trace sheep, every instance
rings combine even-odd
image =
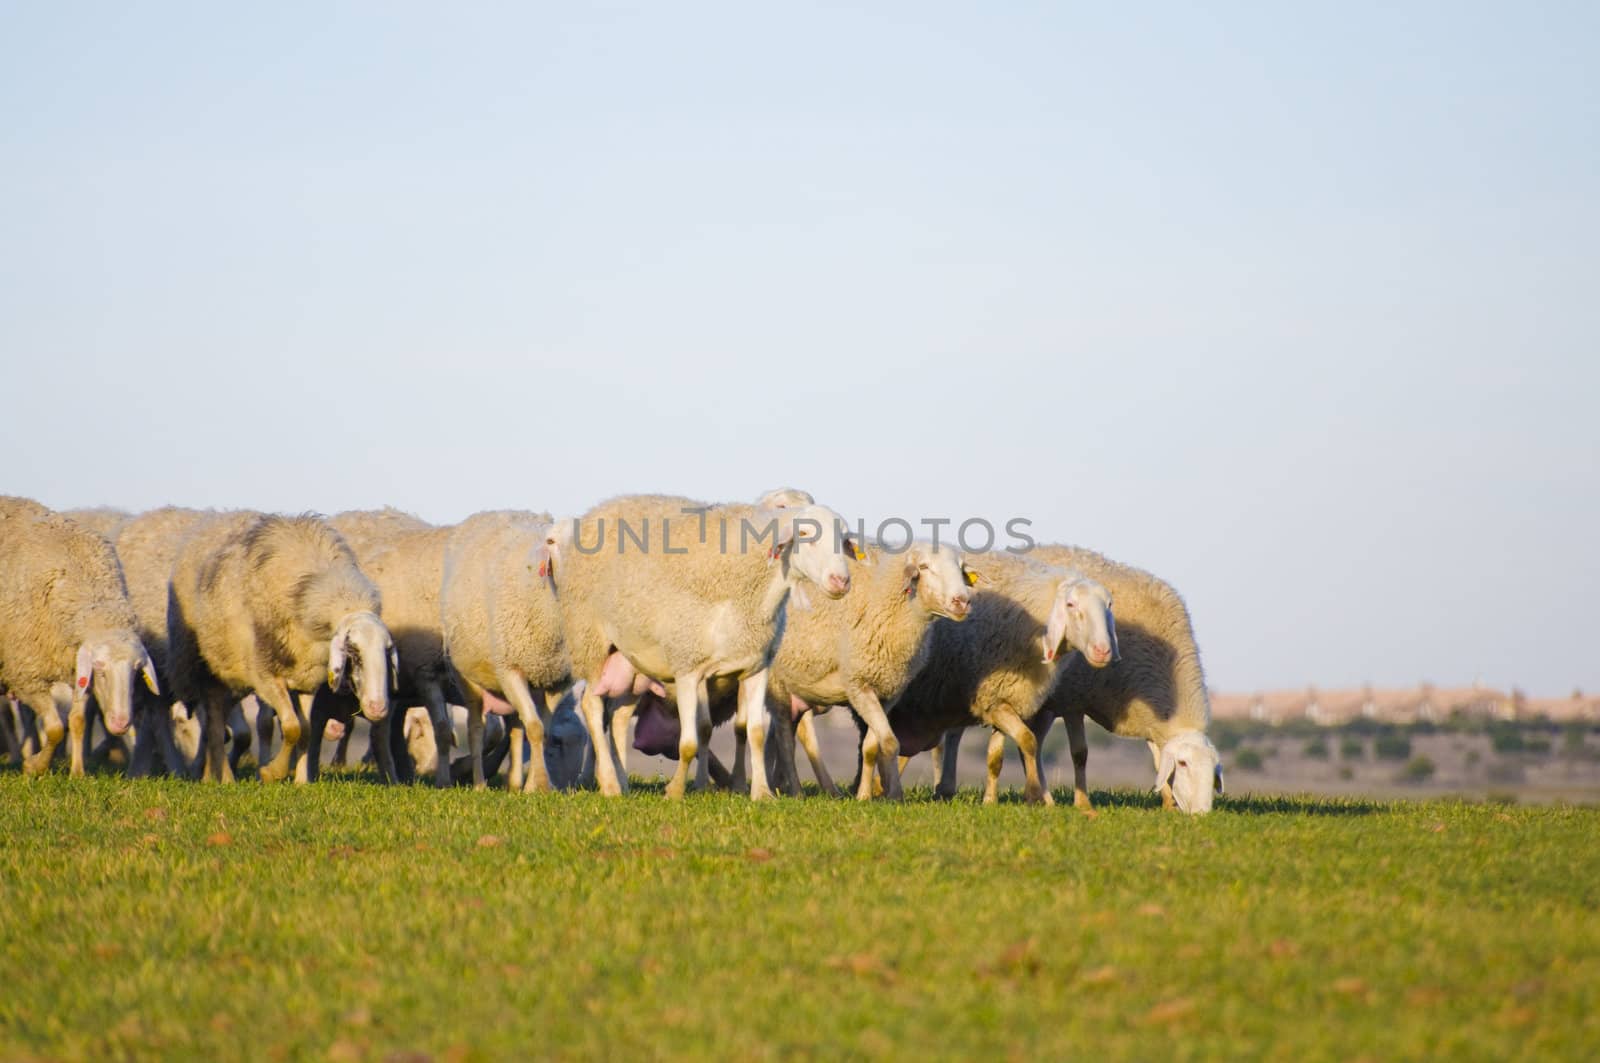
[[[786,599],[802,597],[809,582],[834,599],[849,591],[850,573],[842,553],[855,550],[838,515],[825,507],[769,508],[737,504],[714,506],[669,496],[630,496],[607,500],[553,535],[547,545],[574,677],[587,681],[581,703],[602,794],[622,793],[616,746],[605,725],[606,698],[633,698],[636,678],[675,682],[680,724],[679,764],[665,791],[672,800],[684,796],[690,762],[699,754],[697,781],[702,788],[708,783],[710,720],[703,684],[714,677],[736,676],[751,747],[752,800],[770,796],[764,757],[768,668],[782,634]]]
[[[348,681],[369,721],[387,716],[391,684],[399,666],[393,640],[381,618],[381,594],[361,570],[342,536],[314,516],[285,517],[246,512],[212,517],[195,526],[183,543],[174,564],[168,613],[171,671],[175,694],[187,704],[206,708],[204,778],[231,782],[232,772],[223,751],[228,703],[250,691],[276,713],[285,739],[277,756],[259,769],[263,782],[283,779],[301,754],[295,780],[308,783],[317,776],[322,726],[311,697],[324,684],[338,692]]]
[[[171,572],[181,541],[192,527],[216,514],[211,511],[164,506],[129,518],[116,527],[113,543],[122,566],[141,638],[170,694],[168,629],[167,616]],[[172,722],[180,714],[187,719],[189,709],[170,697],[154,699],[154,704],[139,713],[140,722],[128,773],[134,777],[148,773],[154,752],[159,750],[173,775],[190,775],[192,761],[185,761],[173,739]]]
[[[791,612],[771,670],[767,704],[778,721],[781,772],[788,792],[799,795],[792,745],[801,720],[808,728],[803,740],[809,755],[816,751],[809,716],[834,705],[848,704],[877,737],[875,756],[883,755],[886,793],[892,800],[901,797],[900,779],[894,763],[899,749],[882,705],[892,704],[927,661],[930,630],[936,617],[965,621],[978,572],[966,566],[959,551],[947,545],[914,542],[897,555],[869,548],[871,564],[855,568],[855,590],[842,600],[817,602],[811,610]],[[838,793],[819,757],[813,757],[813,770],[824,789]],[[863,782],[870,779],[874,764],[869,761],[862,773]],[[870,786],[863,786],[856,795],[863,800],[871,796]]]
[[[549,515],[511,511],[477,513],[460,524],[451,536],[445,555],[439,604],[448,665],[468,707],[468,741],[476,788],[486,785],[482,764],[482,730],[486,695],[506,700],[513,707],[534,750],[523,780],[521,738],[514,738],[513,787],[537,793],[551,788],[545,761],[545,727],[552,715],[550,693],[560,696],[571,686],[572,671],[562,631],[561,613],[549,577],[549,543],[553,530]]]
[[[450,786],[448,750],[450,695],[455,692],[445,655],[440,610],[440,597],[446,548],[452,535],[451,527],[436,527],[400,511],[388,508],[375,511],[352,511],[336,515],[327,522],[350,543],[361,569],[377,587],[384,605],[383,618],[397,645],[399,664],[396,706],[407,709],[420,703],[437,725],[429,730],[438,744],[429,762],[436,788]],[[390,720],[374,725],[372,741],[380,769],[392,779],[396,776],[395,751],[411,773],[418,770],[406,751],[410,746],[393,734]]]
[[[26,774],[43,774],[63,736],[60,706],[67,706],[72,775],[83,775],[87,701],[92,697],[100,706],[108,733],[121,736],[132,722],[136,674],[155,693],[159,688],[154,666],[138,635],[121,568],[111,545],[101,536],[29,499],[0,496],[0,687],[31,709],[43,731],[40,748],[22,761]]]
[[[1079,659],[1070,661],[1062,668],[1062,676],[1031,724],[1039,743],[1057,716],[1065,721],[1074,765],[1074,804],[1086,810],[1091,806],[1086,783],[1087,747],[1084,718],[1088,717],[1113,734],[1147,741],[1157,773],[1156,786],[1165,807],[1202,815],[1212,809],[1214,793],[1223,793],[1223,774],[1217,752],[1205,734],[1210,718],[1209,699],[1191,621],[1182,597],[1170,585],[1147,572],[1114,561],[1087,549],[1067,546],[1039,546],[1030,555],[1045,562],[1072,568],[1104,584],[1114,597],[1122,659],[1113,669],[1092,669]],[[991,738],[989,787],[993,787],[1003,751],[1003,737]],[[953,792],[953,769],[946,770],[951,782],[947,789]]]
[[[908,756],[933,746],[948,730],[981,721],[1007,734],[1027,756],[1024,799],[1032,804],[1050,800],[1037,771],[1034,736],[1027,726],[1058,680],[1068,651],[1077,650],[1097,669],[1113,662],[1119,649],[1110,593],[1102,585],[1075,571],[1043,564],[1015,554],[989,553],[973,566],[986,583],[973,597],[968,618],[963,624],[934,624],[928,663],[912,680],[888,714],[902,753]],[[864,737],[861,789],[870,786],[870,773],[864,769],[873,736],[869,730]]]

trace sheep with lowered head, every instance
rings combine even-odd
[[[883,706],[894,702],[928,660],[931,630],[937,617],[960,623],[966,619],[981,566],[971,568],[953,546],[914,541],[894,554],[868,546],[868,564],[853,567],[854,591],[839,601],[819,601],[809,610],[791,612],[774,662],[768,690],[770,708],[775,717],[781,780],[792,795],[800,793],[794,769],[794,735],[805,716],[843,703],[849,706],[877,740],[863,769],[859,799],[872,797],[870,782],[880,755],[887,796],[898,800],[901,790],[896,761],[898,746]],[[807,735],[804,743],[820,785],[832,790],[831,779],[815,752],[815,740]]]
[[[344,539],[321,519],[244,513],[212,517],[193,528],[175,559],[168,616],[174,694],[191,706],[205,706],[205,777],[229,781],[233,775],[224,755],[227,710],[231,702],[251,691],[277,714],[284,738],[282,750],[260,769],[263,781],[286,777],[298,754],[308,752],[313,694],[324,684],[340,692],[348,681],[369,721],[382,720],[388,713],[392,681],[399,661],[382,618],[379,591],[361,570]],[[311,781],[317,772],[311,757],[300,755],[296,781]]]
[[[544,754],[545,732],[555,705],[571,684],[572,670],[563,635],[561,613],[549,575],[553,527],[548,515],[510,511],[477,513],[456,527],[445,553],[440,600],[442,623],[448,662],[468,708],[469,755],[473,758],[475,787],[486,785],[482,768],[482,730],[486,694],[505,700],[514,708],[533,750],[524,780],[512,779],[530,792],[550,789]],[[521,736],[513,736],[516,766],[521,766]]]
[[[1037,712],[1060,677],[1064,663],[1076,649],[1097,669],[1116,659],[1118,643],[1111,596],[1104,586],[1080,573],[1000,551],[985,556],[975,565],[985,581],[973,596],[967,620],[960,624],[934,624],[928,663],[911,681],[888,715],[903,754],[909,755],[934,747],[948,730],[984,723],[1010,736],[1027,754],[1024,799],[1032,803],[1049,800],[1037,770],[1034,736],[1027,723]]]
[[[122,735],[132,723],[136,683],[141,679],[153,691],[160,690],[153,663],[138,636],[122,570],[111,545],[99,535],[29,499],[0,496],[0,687],[32,710],[42,731],[41,747],[22,761],[26,774],[44,773],[63,734],[60,707],[67,707],[72,775],[83,775],[88,699],[95,699],[110,734]]]
[[[784,629],[786,601],[805,596],[808,584],[837,599],[850,589],[850,574],[844,554],[856,551],[839,516],[822,505],[776,508],[739,504],[712,505],[669,496],[628,496],[605,501],[552,537],[548,547],[574,677],[587,681],[581,705],[593,749],[599,789],[610,796],[623,792],[613,742],[606,726],[606,699],[633,695],[638,677],[675,683],[680,725],[679,764],[666,790],[671,799],[684,795],[690,763],[699,755],[697,779],[702,787],[708,782],[710,719],[703,685],[713,677],[734,676],[751,746],[752,799],[770,796],[764,760],[768,669]]]
[[[406,715],[402,711],[373,725],[373,744],[380,770],[392,780],[419,772],[432,777],[436,787],[449,787],[449,697],[456,692],[445,655],[440,610],[440,599],[446,550],[454,528],[433,526],[401,511],[388,508],[372,511],[352,511],[336,515],[327,521],[351,545],[361,569],[377,585],[383,604],[383,618],[396,644],[399,660],[395,708],[425,707],[432,725],[427,732],[436,742],[434,754],[426,759],[432,767],[423,772],[410,754],[411,744],[393,730]],[[354,710],[353,703],[340,714],[349,716]]]
[[[1173,587],[1151,574],[1083,548],[1067,546],[1039,546],[1029,555],[1045,562],[1075,569],[1105,585],[1114,596],[1121,657],[1115,668],[1097,669],[1072,659],[1031,725],[1039,743],[1057,716],[1065,722],[1074,766],[1074,803],[1081,808],[1090,808],[1086,779],[1088,752],[1084,721],[1086,716],[1113,734],[1147,741],[1156,771],[1156,786],[1165,806],[1198,815],[1212,810],[1214,795],[1223,792],[1223,774],[1216,749],[1205,735],[1210,721],[1209,699],[1192,625],[1185,602]],[[1000,765],[1003,737],[991,738],[991,787]],[[953,793],[953,770],[947,767]]]

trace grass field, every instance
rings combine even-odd
[[[1227,799],[1206,819],[1163,813],[1141,794],[1099,793],[1100,812],[933,802],[923,790],[900,806],[813,800],[763,803],[710,794],[673,805],[645,786],[623,800],[379,788],[358,774],[310,788],[24,778],[0,775],[0,1057],[453,1060],[537,1057],[1120,1058],[1592,1058],[1600,1039],[1600,810],[1409,803]]]

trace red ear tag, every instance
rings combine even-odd
[[[548,572],[548,564],[545,562],[541,562],[538,569],[538,575],[542,578],[546,577]]]
[[[88,687],[89,683],[88,677],[80,676],[77,681],[77,685],[80,689],[84,689]]]

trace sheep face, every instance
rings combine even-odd
[[[914,595],[923,607],[933,614],[957,621],[965,620],[970,610],[972,584],[976,582],[976,573],[968,568],[958,552],[946,545],[913,543],[904,556],[906,584],[905,590],[908,597]]]
[[[588,748],[587,730],[574,711],[563,707],[554,713],[545,730],[545,756],[547,773],[553,786],[559,789],[569,789],[576,785],[582,773],[583,762]]]
[[[388,712],[391,687],[398,685],[398,658],[391,636],[381,619],[371,612],[357,612],[346,616],[339,624],[329,645],[328,685],[336,694],[346,688],[359,699],[362,714],[370,721],[376,722],[385,718]]]
[[[830,598],[839,598],[849,591],[851,579],[847,558],[862,558],[859,547],[848,534],[843,519],[827,507],[813,505],[777,510],[779,546],[788,544],[791,575],[814,583]]]
[[[1205,814],[1213,808],[1214,794],[1222,791],[1222,773],[1217,752],[1206,736],[1197,732],[1185,732],[1170,739],[1162,749],[1156,790],[1164,784],[1170,785],[1173,798],[1180,810],[1190,814]]]
[[[160,694],[152,662],[139,640],[130,634],[113,634],[89,639],[78,649],[76,664],[76,690],[83,695],[93,695],[103,715],[106,729],[113,735],[120,735],[126,732],[131,723],[136,684],[142,680],[151,693]]]
[[[1044,662],[1054,661],[1063,651],[1078,650],[1092,667],[1101,668],[1120,658],[1110,593],[1102,584],[1088,579],[1070,579],[1062,582],[1055,597],[1043,642]]]

